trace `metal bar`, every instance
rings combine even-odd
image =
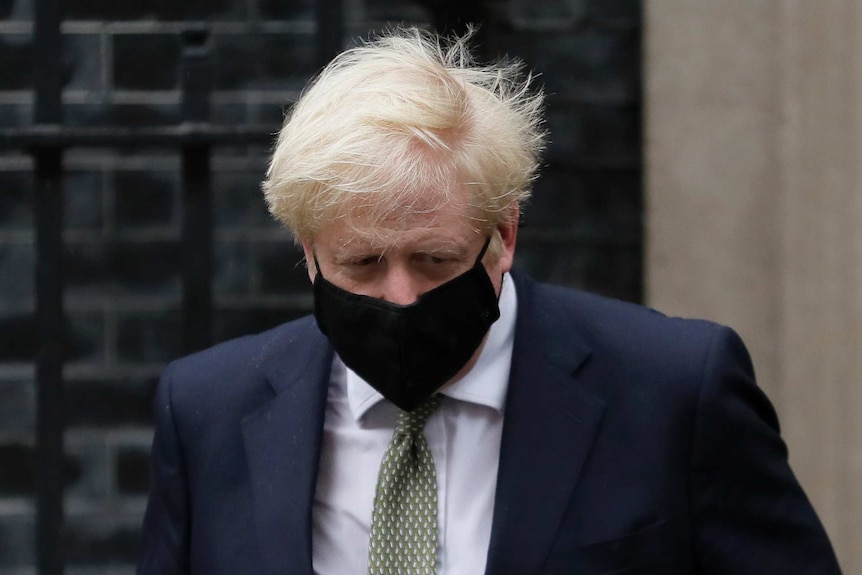
[[[202,349],[211,344],[211,325],[212,297],[211,288],[212,266],[212,223],[210,194],[210,152],[208,148],[195,146],[183,150],[182,168],[184,185],[183,246],[183,339],[184,351],[188,353]]]
[[[62,38],[60,29],[63,4],[63,0],[36,0],[35,5],[33,72],[35,94],[34,121],[38,124],[59,124],[62,120],[61,92],[62,88]]]
[[[62,378],[64,330],[62,254],[63,250],[62,150],[58,147],[46,147],[36,153],[34,162],[36,199],[36,320],[39,342],[36,360],[37,406],[37,481],[36,546],[38,575],[61,575],[65,566],[62,550],[63,512],[63,484],[64,383]],[[37,0],[35,4],[34,53],[33,61],[35,98],[34,124],[59,124],[62,120],[62,39],[60,28],[62,17],[62,0]]]
[[[639,220],[640,244],[636,261],[637,269],[635,274],[636,284],[637,303],[645,303],[646,297],[645,275],[646,238],[646,200],[645,175],[644,171],[646,144],[644,130],[640,129],[638,133],[637,147],[640,152],[641,168],[638,173],[640,194],[638,195],[639,201],[636,209],[641,216]],[[637,70],[636,84],[637,88],[638,116],[639,120],[638,125],[643,126],[644,100],[643,56],[641,55],[641,65]],[[643,7],[640,3],[637,9],[637,22],[644,22]],[[637,45],[644,46],[643,29],[638,31]]]
[[[341,51],[344,32],[344,17],[343,0],[319,0],[315,3],[316,37],[316,58],[318,67],[323,67]]]
[[[0,149],[29,149],[43,147],[115,147],[148,146],[171,147],[185,145],[247,145],[260,144],[267,145],[272,143],[280,126],[226,126],[203,124],[184,124],[176,126],[150,127],[93,127],[79,126],[37,125],[21,128],[8,128],[0,129]]]
[[[183,344],[186,352],[196,351],[211,344],[212,294],[211,290],[213,250],[212,209],[210,195],[210,163],[211,147],[208,143],[186,143],[182,149],[182,172],[184,197],[183,236]],[[209,35],[205,27],[198,25],[183,33],[183,100],[182,107],[184,119],[191,124],[207,122],[209,115],[209,96],[213,87],[213,71]]]
[[[209,97],[213,87],[213,73],[211,53],[212,49],[210,39],[209,28],[203,23],[191,23],[182,33],[182,109],[182,117],[186,122],[201,123],[206,122],[209,117]]]
[[[58,149],[45,149],[36,156],[34,167],[36,174],[36,319],[39,341],[39,348],[36,359],[37,405],[37,540],[38,574],[43,575],[58,575],[62,573],[61,536],[63,521],[63,482],[64,383],[62,375],[64,330],[62,254],[62,234],[63,206],[61,190],[62,152]]]

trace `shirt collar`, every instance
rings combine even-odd
[[[442,394],[454,399],[487,406],[501,413],[503,412],[510,371],[514,337],[517,302],[514,283],[507,272],[504,276],[499,301],[500,317],[489,329],[488,335],[479,357],[472,369],[459,380],[441,390]],[[359,421],[365,413],[384,399],[382,395],[350,369],[346,368],[346,388],[349,407],[355,420]]]

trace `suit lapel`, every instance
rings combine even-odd
[[[535,285],[517,277],[518,303],[519,307],[511,375],[506,406],[496,496],[486,575],[538,573],[543,564],[566,509],[581,469],[592,445],[605,404],[584,390],[575,373],[591,353],[588,347],[578,338],[558,310],[547,305],[550,294],[540,297],[534,296]]]
[[[244,441],[251,482],[257,537],[267,574],[312,574],[311,535],[311,510],[316,482],[328,382],[332,358],[331,348],[310,319],[305,329],[290,331],[289,341],[276,341],[261,361],[275,395],[269,402],[245,418],[242,423]]]

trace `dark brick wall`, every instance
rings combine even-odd
[[[165,362],[181,354],[180,267],[180,161],[175,149],[112,150],[70,150],[65,157],[66,380],[67,393],[65,549],[70,573],[131,573],[147,488],[153,390]],[[551,2],[486,0],[470,7],[485,14],[483,33],[486,53],[519,56],[540,73],[549,95],[550,148],[519,241],[518,265],[539,278],[633,300],[641,298],[640,3],[635,0],[572,0]],[[67,124],[148,126],[180,121],[180,35],[185,19],[206,17],[212,29],[216,75],[210,113],[216,123],[279,125],[284,108],[314,70],[314,2],[269,0],[67,0],[64,28],[64,117]],[[0,574],[25,573],[34,565],[35,398],[33,361],[37,337],[33,320],[34,224],[32,160],[19,152],[0,154]],[[259,192],[268,150],[263,147],[219,149],[214,158],[215,257],[213,330],[216,341],[259,330],[309,312],[311,300],[299,253],[268,216]],[[0,127],[27,126],[32,118],[31,69],[33,0],[0,0]],[[436,1],[344,0],[347,35],[363,34],[390,21],[433,23],[435,8],[453,3]]]

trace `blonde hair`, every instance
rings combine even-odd
[[[447,40],[413,28],[393,30],[338,55],[305,90],[284,122],[262,187],[271,213],[291,230],[298,242],[311,242],[318,231],[336,218],[348,217],[357,209],[373,223],[437,209],[444,205],[462,203],[478,228],[487,232],[514,217],[519,206],[528,198],[544,143],[541,90],[532,90],[530,75],[522,76],[523,65],[518,61],[478,66],[466,46],[472,32]]]

